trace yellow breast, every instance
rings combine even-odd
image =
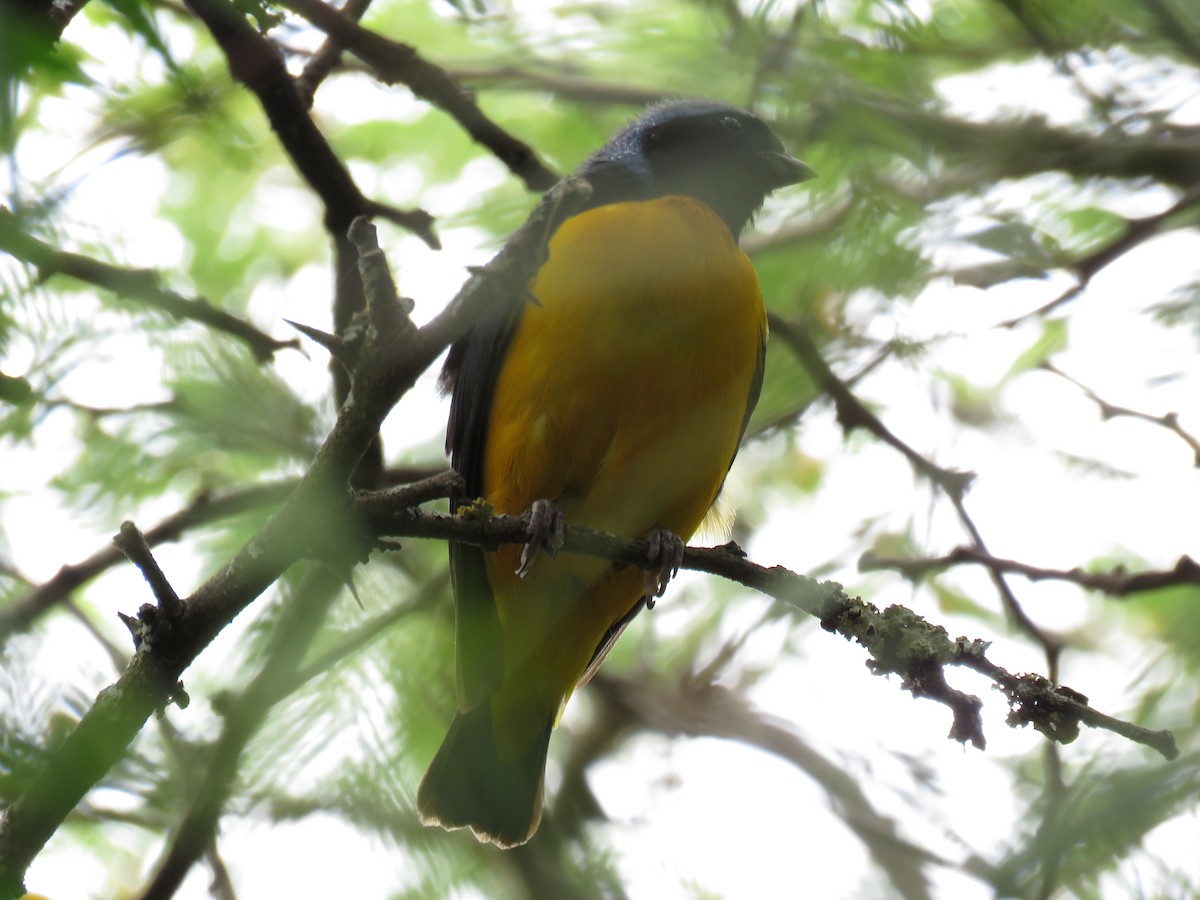
[[[551,240],[549,258],[531,288],[539,306],[529,305],[510,347],[494,393],[484,475],[485,494],[501,512],[519,512],[541,497],[556,500],[571,520],[633,536],[659,525],[689,536],[713,499],[736,446],[750,386],[765,335],[765,315],[754,269],[719,218],[705,205],[689,197],[602,206],[567,221]]]

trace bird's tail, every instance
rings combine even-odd
[[[485,700],[469,711],[457,713],[419,788],[418,811],[422,823],[452,829],[470,827],[479,839],[507,849],[529,841],[539,823],[542,811],[544,772],[552,723],[547,721],[545,728],[521,754],[510,760],[501,755],[493,730],[491,703]]]

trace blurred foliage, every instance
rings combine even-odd
[[[1009,399],[1095,332],[1075,326],[1084,296],[1039,315],[1036,309],[1101,267],[1108,247],[1196,227],[1196,205],[1146,225],[1200,183],[1200,7],[1184,0],[754,2],[679,0],[563,2],[375,0],[362,22],[455,74],[493,120],[567,173],[651,99],[699,94],[755,107],[821,177],[770,201],[749,241],[770,311],[807,330],[833,368],[896,433],[940,462],[971,469],[981,440],[1002,456],[1023,449],[1025,408]],[[27,38],[13,0],[1,0],[0,140],[5,204],[39,240],[121,266],[156,268],[162,281],[287,340],[284,316],[322,327],[332,303],[331,253],[319,202],[299,178],[253,96],[232,81],[217,45],[182,4],[89,3],[53,48]],[[261,365],[230,335],[143,309],[138,302],[0,253],[0,454],[0,614],[19,608],[39,580],[94,551],[128,517],[145,527],[194,502],[302,473],[332,420],[323,355],[311,345]],[[628,708],[609,691],[584,691],[552,744],[547,821],[531,845],[508,855],[415,824],[414,788],[455,705],[452,621],[443,545],[415,540],[355,571],[355,591],[333,599],[295,677],[253,730],[224,809],[226,821],[282,825],[336,816],[377,849],[376,896],[624,896],[658,860],[654,843],[616,839],[589,776],[613,760],[646,762],[634,734],[706,734],[703,717]],[[1008,812],[947,795],[915,761],[905,781],[839,735],[839,722],[785,722],[797,736],[817,735],[833,763],[799,768],[833,799],[846,772],[901,802],[880,804],[879,821],[928,855],[927,884],[874,884],[869,895],[1186,896],[1200,891],[1193,849],[1162,854],[1155,829],[1195,836],[1200,590],[1178,585],[1128,598],[1084,601],[1063,658],[1093,672],[1113,653],[1143,674],[1104,694],[1106,711],[1177,731],[1185,756],[1168,765],[1108,736],[1048,750],[1033,733],[1001,765],[1017,805]],[[1031,666],[1058,666],[1011,617],[991,583],[954,567],[913,578],[854,570],[862,553],[906,559],[940,555],[967,538],[945,498],[865,433],[841,445],[826,400],[796,357],[778,340],[771,346],[762,397],[730,484],[741,510],[729,536],[796,569],[843,580],[851,591],[907,603],[950,628],[1020,645]],[[272,658],[272,640],[308,582],[292,572],[223,634],[187,675],[194,705],[147,726],[127,757],[55,840],[82,846],[103,873],[93,896],[130,896],[198,792],[227,708]],[[317,90],[313,117],[371,200],[434,209],[439,226],[495,248],[535,203],[514,177],[478,178],[499,168],[448,114],[378,84],[350,58]],[[749,705],[778,672],[797,680],[790,694],[854,695],[856,674],[825,677],[819,668],[827,635],[728,584],[690,578],[618,643],[605,670],[686,696],[732,684]],[[0,638],[0,804],[14,800],[30,767],[60,740],[129,649],[113,610],[134,611],[142,582],[114,571],[84,583],[40,615],[28,634]],[[272,510],[262,505],[193,525],[165,568],[202,579],[244,544]],[[1096,447],[1050,440],[1043,448],[1062,479],[1103,495],[1131,466]],[[1200,344],[1200,275],[1131,302],[1142,319]],[[262,3],[238,3],[299,73],[321,39],[304,21]],[[1112,346],[1110,374],[1131,359],[1137,397],[1197,375],[1195,367],[1140,347]],[[1123,547],[1103,536],[1083,550],[1100,567],[1122,558],[1168,569],[1188,538],[1175,547]],[[384,434],[387,462],[442,465],[415,450],[429,423],[404,422]],[[984,334],[1004,347],[981,373],[950,352],[964,336]],[[403,276],[424,315],[441,288],[405,250]],[[844,861],[804,858],[805,877],[852,892]],[[776,798],[745,797],[736,821],[699,824],[752,832]],[[930,838],[956,831],[956,816],[994,818],[990,842]],[[946,326],[921,322],[923,298],[951,292]],[[97,194],[108,172],[134,158],[143,173]],[[855,822],[838,800],[794,819]],[[680,895],[720,895],[685,872],[674,883]],[[1033,620],[1059,617],[1013,580]],[[218,838],[219,853],[247,868],[263,863]],[[1045,556],[1066,569],[1090,560],[1061,557],[1050,539]],[[1016,511],[1050,530],[1056,510]],[[866,848],[875,859],[895,849],[883,832]],[[787,757],[749,730],[739,742]],[[892,686],[888,704],[913,703]],[[1172,479],[1194,477],[1183,458]]]

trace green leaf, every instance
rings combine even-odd
[[[965,239],[978,246],[1002,255],[1017,263],[1033,268],[1051,268],[1056,265],[1057,255],[1048,251],[1045,245],[1046,237],[1038,232],[1034,225],[1018,220],[1014,220],[995,225],[969,235]]]
[[[1031,346],[1021,353],[1009,368],[1003,377],[1002,381],[1027,371],[1038,368],[1052,356],[1066,349],[1068,322],[1067,318],[1054,318],[1043,321],[1041,333]]]

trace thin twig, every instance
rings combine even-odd
[[[457,81],[499,87],[508,90],[520,89],[541,92],[549,92],[561,98],[581,102],[607,105],[620,104],[639,107],[648,105],[676,95],[657,89],[616,82],[608,82],[567,74],[551,63],[546,63],[547,71],[536,71],[508,65],[493,67],[447,67],[447,73]]]
[[[65,565],[52,577],[0,612],[0,648],[13,633],[26,630],[43,614],[69,598],[75,590],[124,560],[123,554],[111,544],[78,563]],[[185,507],[164,519],[144,534],[145,541],[151,547],[178,540],[190,530],[221,519],[255,509],[278,505],[295,486],[295,480],[251,487],[215,497],[202,492]]]
[[[1047,661],[1047,670],[1052,681],[1057,682],[1060,657],[1065,644],[1062,638],[1045,631],[1030,617],[1005,578],[1001,568],[985,564],[988,573],[1013,621],[1041,646]],[[974,546],[983,557],[991,557],[980,531],[967,511],[964,497],[951,497],[951,501]]]
[[[1173,734],[1167,730],[1153,730],[1109,716],[1090,707],[1086,696],[1036,674],[1014,675],[996,665],[982,655],[968,652],[961,655],[954,663],[988,676],[1001,688],[1014,708],[1008,723],[1015,726],[1033,723],[1036,729],[1057,742],[1069,743],[1077,733],[1079,723],[1109,731],[1155,750],[1170,761],[1180,754]]]
[[[893,434],[879,418],[866,407],[831,369],[802,327],[797,327],[777,316],[771,316],[770,321],[773,332],[782,338],[811,377],[834,401],[838,420],[845,432],[861,426],[903,454],[918,473],[928,478],[948,496],[973,543],[984,554],[987,550],[982,535],[965,507],[965,494],[974,477],[973,473],[943,469],[931,462]],[[1043,647],[1051,677],[1056,679],[1062,640],[1046,633],[1030,618],[1000,571],[989,567],[989,573],[1002,601],[1015,622]]]
[[[297,339],[277,340],[245,321],[215,306],[204,298],[188,298],[162,286],[163,275],[155,270],[119,267],[79,254],[63,251],[30,236],[22,228],[19,219],[7,209],[0,208],[0,249],[36,267],[42,280],[61,274],[112,292],[120,297],[169,314],[177,319],[199,322],[215,330],[229,334],[243,342],[259,362],[269,362],[280,349],[299,347]]]
[[[383,208],[370,202],[359,190],[346,166],[334,152],[314,122],[302,96],[275,46],[251,26],[234,5],[226,0],[187,0],[187,6],[203,23],[226,56],[231,75],[255,94],[282,146],[303,178],[324,204],[326,228],[334,235],[343,235],[354,217],[380,212]],[[440,245],[432,226],[433,218],[422,209],[405,211],[389,210],[391,217],[436,250]],[[349,21],[317,0],[319,5],[341,21]]]
[[[296,80],[297,87],[309,107],[311,108],[316,90],[328,75],[340,64],[343,50],[343,46],[332,38],[327,38],[313,54]],[[370,6],[371,0],[349,0],[338,10],[342,15],[355,22],[359,21]]]
[[[446,71],[422,57],[414,47],[389,39],[362,27],[358,23],[319,0],[281,0],[281,5],[299,14],[370,66],[380,80],[388,84],[403,83],[418,97],[427,101],[453,117],[472,138],[491,152],[532,190],[543,191],[558,182],[558,176],[541,162],[530,147],[507,132],[486,116],[472,97]]]
[[[847,433],[857,428],[864,428],[901,453],[918,473],[931,480],[953,497],[963,495],[974,477],[974,473],[943,469],[923,456],[899,438],[851,392],[848,386],[833,372],[803,328],[792,323],[775,314],[769,314],[771,333],[785,342],[816,384],[834,401],[838,422]]]
[[[1044,370],[1063,378],[1077,387],[1099,407],[1101,417],[1105,420],[1122,417],[1139,419],[1156,425],[1174,433],[1191,449],[1194,455],[1194,465],[1200,468],[1200,440],[1182,428],[1178,420],[1178,413],[1173,411],[1158,416],[1112,403],[1102,398],[1089,388],[1073,377],[1065,373],[1048,361],[1043,361],[1039,366]]]
[[[1031,317],[1046,315],[1079,296],[1087,287],[1097,273],[1136,247],[1165,230],[1170,219],[1200,203],[1200,186],[1193,186],[1184,192],[1180,199],[1165,211],[1148,217],[1128,219],[1124,233],[1113,241],[1064,266],[1076,274],[1077,282],[1054,299],[1033,311],[1001,323],[1003,327],[1012,328]]]
[[[1115,597],[1125,597],[1135,593],[1182,585],[1200,585],[1200,565],[1188,555],[1181,556],[1172,569],[1131,572],[1118,568],[1105,572],[1087,572],[1077,567],[1067,570],[1038,567],[1017,560],[994,557],[973,546],[961,546],[940,557],[922,558],[907,558],[887,557],[869,553],[863,555],[858,563],[861,571],[895,570],[914,582],[930,573],[939,572],[962,564],[979,564],[1024,577],[1032,581],[1055,580],[1068,582]]]

